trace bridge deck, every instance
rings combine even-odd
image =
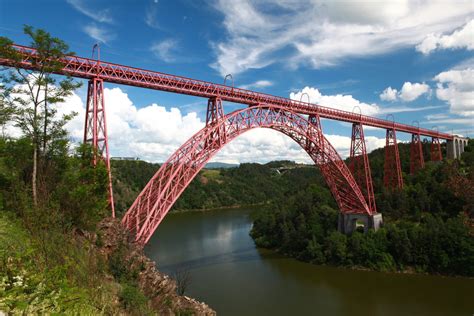
[[[79,78],[89,79],[98,77],[108,82],[157,90],[208,98],[217,96],[226,101],[250,105],[267,104],[287,107],[291,110],[303,114],[319,114],[321,118],[324,118],[353,123],[360,122],[364,125],[386,129],[394,129],[398,131],[449,140],[453,140],[453,135],[410,125],[398,123],[374,117],[344,111],[309,103],[293,100],[286,98],[204,81],[147,70],[86,58],[75,56],[68,56],[63,59],[64,67],[58,74],[67,75]],[[0,65],[7,66],[18,65],[24,69],[39,69],[39,59],[35,49],[26,46],[12,45],[21,54],[22,58],[19,62],[6,58],[0,58]]]

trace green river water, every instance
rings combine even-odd
[[[157,262],[159,270],[171,274],[178,269],[187,269],[192,277],[185,294],[207,303],[221,315],[425,315],[474,315],[474,279],[359,271],[314,265],[287,258],[268,250],[258,249],[249,235],[252,223],[249,217],[251,210],[241,209],[168,214],[145,249],[149,257]]]

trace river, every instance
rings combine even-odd
[[[149,257],[156,261],[160,270],[171,275],[177,269],[187,269],[192,277],[185,294],[207,303],[221,315],[398,315],[465,315],[474,316],[474,280],[465,278],[452,278],[436,276],[399,274],[361,271],[314,265],[287,258],[268,250],[256,248],[249,234],[252,223],[249,217],[250,210],[234,209],[230,210],[169,214],[160,225],[145,250]]]

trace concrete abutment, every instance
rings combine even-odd
[[[365,214],[346,214],[340,213],[338,220],[338,228],[339,232],[346,234],[350,234],[354,232],[357,228],[357,222],[362,223],[364,228],[365,234],[370,229],[378,230],[383,223],[382,214],[379,213],[371,215]]]

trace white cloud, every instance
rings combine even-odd
[[[308,155],[297,143],[287,136],[270,129],[253,129],[240,136],[224,147],[212,160],[213,161],[232,163],[255,162],[264,163],[276,160],[291,160],[300,163],[305,163],[309,164],[313,163]],[[332,134],[325,134],[326,137],[343,159],[349,156],[350,150],[351,138],[347,136],[336,135]],[[369,136],[365,136],[366,144],[368,152],[381,147],[385,146],[385,139]]]
[[[399,94],[400,99],[407,102],[412,101],[413,101],[422,95],[430,92],[430,86],[424,83],[417,83],[405,82],[403,85],[401,90]]]
[[[449,118],[427,119],[429,120],[425,122],[421,122],[423,125],[423,123],[432,124],[437,124],[441,123],[446,124],[453,124],[470,126],[470,128],[473,128],[473,120],[472,118],[468,118],[462,117],[463,118],[456,117],[452,117],[450,118]]]
[[[425,0],[416,1],[400,0],[385,1],[371,0],[362,2],[355,0],[334,1],[312,0],[301,1],[291,0],[232,1],[218,0],[214,6],[224,17],[223,24],[228,36],[224,40],[213,44],[218,57],[212,66],[223,75],[230,73],[235,74],[251,69],[262,68],[278,61],[284,61],[288,67],[295,68],[305,63],[315,68],[337,65],[349,58],[358,57],[362,58],[390,52],[404,47],[414,47],[422,42],[428,34],[436,34],[450,32],[465,24],[474,11],[471,0],[461,0],[454,3],[438,0],[431,1]]]
[[[393,107],[393,106],[385,108],[380,108],[380,110],[377,114],[392,114],[406,112],[417,112],[429,110],[438,109],[445,107],[446,106],[438,106],[429,105],[425,106],[419,106],[413,107],[403,106]]]
[[[259,80],[257,81],[252,83],[241,85],[240,88],[245,89],[259,89],[272,86],[273,84],[273,82],[268,80]]]
[[[448,35],[433,34],[429,34],[423,41],[423,42],[416,46],[417,50],[426,55],[436,50],[445,49],[458,49],[465,48],[469,50],[474,50],[474,20],[472,20],[467,23],[461,28]]]
[[[344,159],[348,157],[350,153],[351,137],[347,136],[333,135],[330,134],[325,136],[337,151],[342,158]],[[372,136],[365,136],[366,148],[368,153],[378,148],[384,147],[386,142],[385,138],[379,138]],[[363,128],[366,129],[366,127]]]
[[[290,160],[302,163],[311,163],[312,161],[304,150],[295,142],[289,137],[274,130],[261,128],[251,130],[238,137],[224,147],[212,160],[213,161],[232,163],[254,162],[265,163],[274,160]]]
[[[94,24],[91,24],[84,26],[83,31],[92,38],[99,42],[106,43],[116,38],[116,34],[113,33],[109,31]]]
[[[120,88],[104,89],[106,103],[107,121],[109,136],[109,146],[112,156],[122,156],[139,157],[148,161],[163,162],[190,137],[204,126],[204,122],[193,112],[184,116],[178,108],[167,109],[156,104],[149,105],[138,109]],[[268,129],[255,129],[243,134],[223,148],[212,160],[231,163],[252,162],[267,162],[273,160],[286,159],[300,162],[311,163],[310,157],[294,141],[279,132]],[[76,141],[82,141],[85,108],[84,104],[76,94],[67,99],[63,106],[65,111],[75,111],[80,114],[68,124],[67,128]],[[343,155],[347,154],[350,147],[350,137],[327,136],[335,147],[341,150]]]
[[[98,10],[92,9],[87,7],[82,0],[68,0],[66,1],[70,4],[77,10],[83,14],[93,19],[98,22],[105,23],[113,23],[113,18],[112,18],[108,9]]]
[[[449,115],[446,113],[436,113],[434,114],[430,114],[425,116],[426,119],[431,120],[444,119],[449,118]]]
[[[145,18],[145,22],[148,26],[152,28],[159,29],[160,27],[158,22],[156,18],[156,16],[158,9],[158,1],[154,1],[154,2],[150,4],[146,12]]]
[[[148,161],[163,162],[191,136],[205,125],[195,113],[184,115],[176,108],[166,109],[165,107],[154,104],[139,108],[134,105],[127,95],[119,88],[105,88],[104,93],[107,115],[107,124],[111,156],[124,156],[139,157]],[[68,110],[73,110],[79,113],[66,127],[76,142],[82,141],[84,124],[85,103],[75,94],[66,100],[61,106]]]
[[[424,94],[430,94],[431,90],[429,86],[425,83],[417,83],[405,82],[402,87],[400,91],[391,87],[386,88],[379,96],[381,100],[386,101],[395,101],[400,98],[403,101],[408,102],[413,101],[419,97]]]
[[[176,59],[175,55],[176,53],[178,43],[177,40],[173,39],[167,39],[160,42],[155,43],[151,46],[150,50],[152,51],[154,55],[166,62],[174,62]]]
[[[147,161],[164,162],[190,137],[204,126],[203,122],[194,111],[185,115],[177,108],[168,109],[162,106],[153,104],[139,108],[135,106],[126,93],[119,88],[104,88],[104,95],[107,114],[107,125],[109,140],[109,147],[111,156],[138,157]],[[263,163],[274,160],[291,160],[306,163],[312,163],[309,157],[299,145],[287,136],[270,129],[253,129],[238,137],[222,149],[212,160],[231,163],[252,162],[258,162]],[[85,102],[74,92],[64,102],[55,105],[59,115],[77,112],[77,116],[65,126],[73,141],[78,143],[82,141],[83,137],[85,110]],[[327,138],[343,158],[348,157],[350,146],[350,137],[328,134]],[[384,145],[385,140],[370,136],[366,136],[367,147],[369,151]],[[20,131],[16,129],[7,130],[11,136],[19,136]]]
[[[380,99],[384,101],[395,101],[397,98],[397,89],[394,89],[390,87],[387,87],[380,95]]]
[[[445,101],[450,105],[450,112],[466,116],[474,116],[474,68],[468,68],[462,69],[453,69],[440,73],[433,79],[438,82],[437,84],[436,95],[438,99]]]
[[[318,89],[310,87],[304,87],[301,91],[294,93],[289,94],[291,99],[300,101],[307,102],[306,96],[301,97],[304,93],[308,94],[310,103],[312,103],[324,106],[338,109],[346,111],[351,112],[359,113],[357,107],[361,109],[361,114],[366,115],[374,115],[378,113],[380,109],[376,104],[368,104],[360,101],[352,97],[352,95],[344,95],[340,94],[334,95],[323,95]]]

